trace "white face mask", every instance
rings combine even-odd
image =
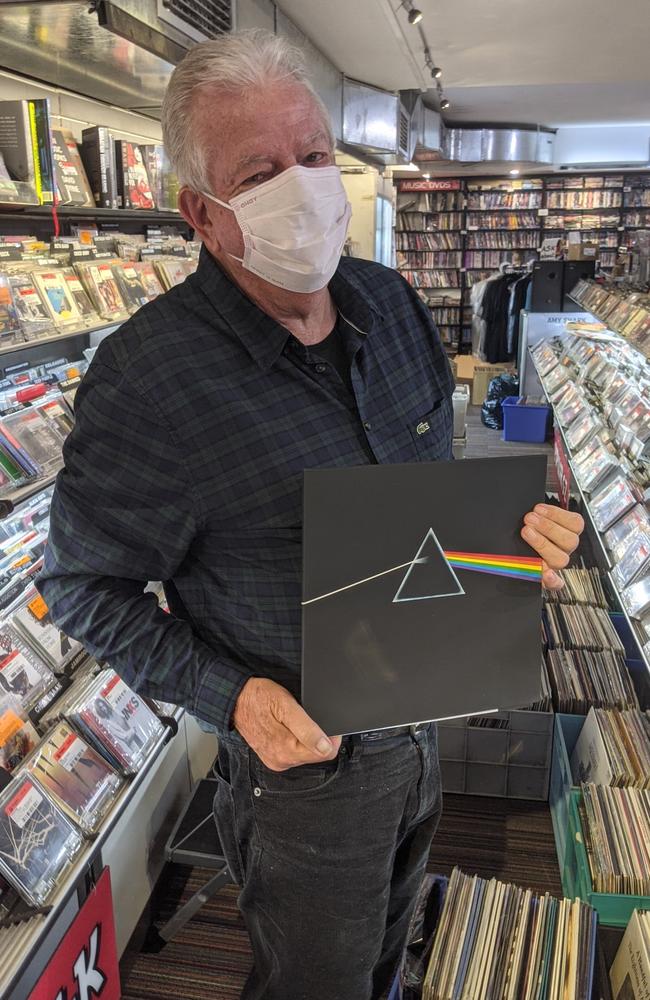
[[[245,248],[243,258],[232,256],[247,269],[270,283],[294,292],[309,293],[322,289],[327,285],[338,265],[345,239],[351,212],[337,167],[307,167],[296,165],[226,203],[204,191],[205,196],[220,205],[233,211],[243,234]]]

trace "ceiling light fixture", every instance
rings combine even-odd
[[[520,174],[520,170],[515,168],[509,171],[510,176],[517,176]]]
[[[448,99],[444,98],[443,98],[440,103],[440,109],[444,111],[449,109],[450,105],[450,101]]]
[[[442,69],[435,66],[431,68],[431,75],[433,79],[437,80],[441,79],[442,75]]]
[[[421,10],[415,7],[411,6],[409,10],[408,17],[409,24],[414,25],[418,24],[422,19],[423,15]]]
[[[430,173],[423,173],[423,175],[422,175],[424,179],[429,180],[431,176]]]

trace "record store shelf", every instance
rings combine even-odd
[[[612,592],[615,596],[617,603],[629,626],[637,647],[635,658],[642,662],[647,673],[644,686],[648,686],[650,682],[650,658],[644,647],[645,642],[650,649],[650,643],[642,636],[639,623],[632,619],[626,610],[618,589],[611,574],[612,565],[610,556],[606,549],[601,535],[597,529],[592,517],[588,500],[577,478],[573,464],[573,457],[562,428],[557,420],[554,425],[562,442],[571,473],[571,492],[577,495],[580,501],[580,507],[588,523],[591,541],[595,543],[595,549],[601,568],[605,573]],[[540,379],[540,383],[549,405],[554,413],[554,407]],[[534,355],[529,351],[534,366]],[[632,675],[636,683],[637,678]]]
[[[54,932],[57,923],[69,907],[75,907],[75,895],[79,894],[79,905],[83,904],[88,886],[101,873],[92,870],[99,859],[101,850],[122,815],[158,762],[165,745],[173,738],[171,729],[166,727],[142,768],[125,786],[95,838],[86,842],[78,858],[64,873],[50,903],[51,909],[46,913],[38,914],[14,926],[0,928],[0,998],[12,997],[12,990],[16,987],[50,932]],[[173,717],[178,724],[184,716],[184,709],[178,709]],[[58,941],[54,939],[51,946],[55,949]],[[36,971],[36,980],[42,970]],[[179,732],[175,738],[183,738]]]
[[[67,330],[63,330],[49,336],[20,343],[7,344],[0,346],[0,356],[23,352],[33,348],[39,349],[45,345],[65,342],[72,339],[83,337],[89,337],[91,341],[101,339],[118,328],[120,324],[112,323],[107,323],[95,327]]]

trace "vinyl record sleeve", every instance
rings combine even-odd
[[[304,472],[302,701],[306,710],[330,736],[528,705],[540,696],[539,641],[541,602],[541,562],[520,537],[523,516],[544,496],[546,458],[533,457],[373,466]]]
[[[0,871],[28,902],[36,906],[45,905],[62,871],[81,849],[82,837],[61,811],[27,774],[14,779],[0,796]]]
[[[24,768],[75,823],[87,834],[93,834],[121,788],[123,780],[96,751],[66,723],[62,722],[51,731],[25,763]]]
[[[83,648],[80,642],[67,636],[53,623],[46,603],[33,587],[26,596],[26,603],[15,611],[12,617],[12,621],[39,655],[50,664],[56,673],[62,673],[67,665]]]

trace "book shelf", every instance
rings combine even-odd
[[[639,228],[650,228],[650,172],[646,173],[578,174],[515,178],[510,177],[410,179],[398,179],[395,242],[397,268],[410,283],[425,295],[448,352],[461,353],[471,345],[471,287],[495,272],[503,262],[521,266],[536,258],[544,238],[565,239],[578,231],[583,241],[597,243],[601,271],[613,268],[620,245],[631,246]]]

